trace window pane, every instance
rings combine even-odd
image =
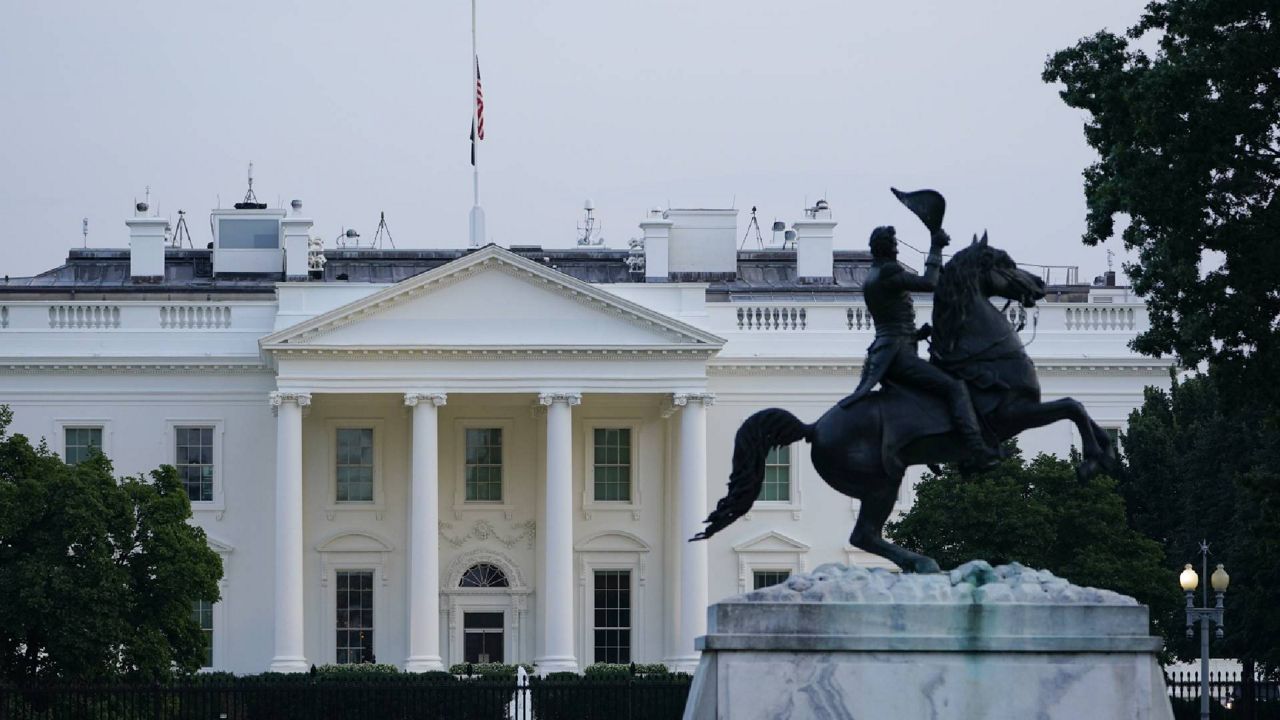
[[[194,502],[207,502],[213,499],[214,466],[213,461],[213,427],[199,426],[197,427],[175,427],[175,466],[178,471],[179,477],[187,491],[189,499]]]
[[[629,428],[598,428],[593,431],[594,451],[594,470],[593,475],[594,497],[596,501],[616,501],[629,502],[631,498],[631,465],[630,436],[631,432]]]
[[[335,462],[336,502],[373,502],[373,475],[374,471],[373,448],[373,428],[338,428],[336,432],[336,457]]]
[[[373,662],[375,658],[373,653],[374,619],[372,571],[338,571],[336,575],[336,660],[339,664]]]
[[[790,485],[791,468],[790,461],[790,446],[779,446],[771,449],[766,459],[765,476],[761,491],[760,500],[789,502],[791,500]]]
[[[790,571],[782,570],[757,570],[753,572],[753,589],[759,589],[780,584],[786,581],[790,576]]]
[[[92,448],[101,451],[102,447],[102,429],[95,427],[65,427],[64,432],[64,444],[65,454],[64,461],[68,464],[77,464],[89,458]]]
[[[193,602],[192,615],[193,619],[201,629],[204,639],[204,651],[202,663],[202,667],[213,667],[213,653],[212,649],[213,639],[213,622],[212,603],[204,600],[197,600]]]
[[[485,502],[500,502],[502,498],[502,428],[470,428],[465,430],[465,459],[464,476],[466,501]]]
[[[630,622],[631,600],[631,574],[629,570],[602,570],[594,572],[594,588],[595,606],[593,614],[594,628],[594,662],[629,663],[631,659],[631,627]]]
[[[219,223],[219,247],[229,249],[273,249],[279,247],[279,221],[272,219],[221,219]]]

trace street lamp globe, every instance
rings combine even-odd
[[[1179,576],[1179,582],[1182,588],[1186,592],[1192,592],[1197,588],[1199,580],[1198,574],[1196,573],[1191,564],[1186,564],[1184,569]]]
[[[1216,569],[1212,574],[1210,579],[1212,588],[1217,592],[1225,592],[1228,588],[1230,579],[1228,574],[1225,570],[1223,564],[1218,564]]]

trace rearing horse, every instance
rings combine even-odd
[[[708,526],[692,540],[706,540],[749,511],[761,490],[768,450],[804,439],[812,444],[811,460],[819,475],[838,492],[862,501],[849,544],[890,560],[907,572],[938,572],[935,560],[895,545],[883,537],[883,527],[892,510],[907,466],[959,461],[969,454],[961,437],[953,431],[943,399],[890,383],[848,408],[833,406],[813,424],[805,424],[785,409],[771,408],[754,413],[737,432],[728,492],[705,521]],[[1006,252],[988,245],[985,234],[947,262],[935,292],[931,362],[966,381],[988,442],[1001,442],[1029,429],[1068,419],[1076,424],[1083,442],[1083,459],[1076,472],[1083,483],[1103,471],[1115,473],[1119,463],[1109,436],[1089,416],[1081,403],[1069,397],[1042,403],[1038,377],[1015,328],[989,298],[1000,297],[1031,307],[1046,294],[1044,282],[1018,267]]]

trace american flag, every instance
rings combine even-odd
[[[476,164],[476,140],[484,140],[484,103],[479,66],[478,55],[475,59],[476,82],[475,115],[472,120],[470,133],[471,147],[471,163],[474,168]]]
[[[484,102],[478,58],[478,56],[475,61],[476,73],[476,114],[477,134],[478,140],[484,140],[485,136],[484,129]]]

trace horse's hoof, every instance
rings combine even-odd
[[[921,574],[940,573],[941,571],[940,566],[932,558],[924,557],[914,563],[913,572]]]

